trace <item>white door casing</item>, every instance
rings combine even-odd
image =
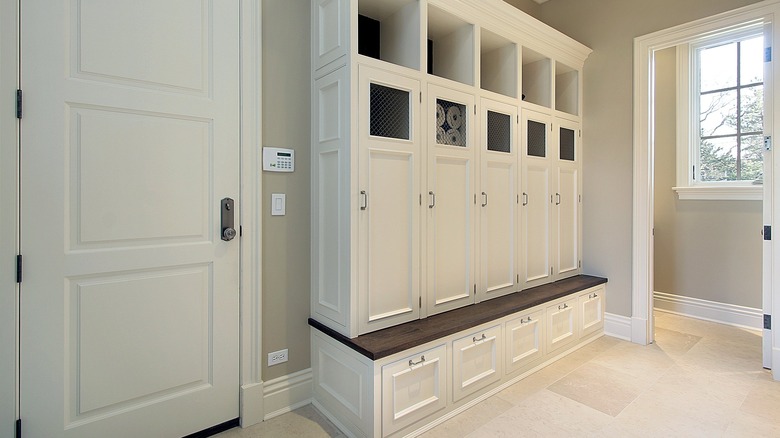
[[[238,4],[230,2],[146,1],[128,2],[73,1],[38,7],[22,4],[22,77],[26,110],[22,126],[22,242],[26,277],[22,287],[21,320],[21,415],[25,420],[25,434],[32,436],[95,436],[184,435],[238,417],[238,241],[226,242],[220,239],[220,198],[239,196]]]

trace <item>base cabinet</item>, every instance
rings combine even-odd
[[[419,432],[468,408],[603,335],[604,285],[598,285],[492,321],[376,360],[372,360],[338,340],[312,327],[313,404],[349,436],[366,437],[400,437]]]
[[[391,434],[446,407],[447,401],[447,387],[446,380],[447,362],[446,347],[442,345],[402,359],[382,367],[382,427],[385,435]]]

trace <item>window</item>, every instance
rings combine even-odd
[[[761,199],[763,167],[763,91],[764,47],[762,27],[753,26],[678,46],[678,68],[680,75],[678,98],[678,185],[675,189],[682,199]]]

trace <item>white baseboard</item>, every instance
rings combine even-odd
[[[240,424],[242,428],[248,427],[263,421],[264,417],[264,385],[261,381],[260,383],[254,383],[240,386]]]
[[[759,309],[682,296],[660,292],[654,292],[654,309],[669,312],[704,320],[735,326],[759,330],[763,328],[763,311]]]
[[[608,313],[605,313],[604,326],[604,331],[606,335],[631,342],[632,329],[631,318],[625,316]]]
[[[311,368],[265,382],[264,387],[263,402],[265,410],[264,420],[270,419],[311,403],[312,399],[312,370]]]

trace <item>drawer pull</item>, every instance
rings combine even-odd
[[[420,360],[417,362],[412,362],[414,361],[410,359],[409,362],[409,366],[412,367],[422,364],[425,362],[425,357],[423,356],[421,356]]]
[[[559,310],[563,310],[568,308],[568,306],[565,302],[563,305],[559,305],[558,308]]]
[[[478,339],[475,335],[475,337],[473,337],[473,342],[475,343],[486,340],[486,335],[483,333],[481,337],[481,338]]]
[[[525,320],[521,319],[521,323],[530,323],[532,320],[530,316]]]
[[[597,298],[599,296],[595,293],[594,293],[590,295],[589,294],[589,299]]]

